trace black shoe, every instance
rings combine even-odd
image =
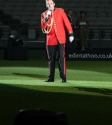
[[[65,83],[66,81],[66,79],[62,79],[62,83]]]
[[[54,82],[54,80],[47,79],[47,80],[44,81],[46,82]]]

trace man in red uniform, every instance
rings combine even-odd
[[[49,65],[49,74],[48,79],[44,82],[54,82],[55,70],[55,60],[57,48],[58,48],[58,53],[59,57],[58,59],[58,63],[60,75],[61,79],[62,77],[62,82],[65,83],[66,81],[66,69],[65,52],[65,47],[66,39],[65,26],[70,36],[69,39],[70,42],[72,42],[74,38],[73,33],[73,31],[69,21],[63,9],[55,7],[55,1],[53,0],[46,0],[46,7],[49,9],[47,10],[41,14],[41,26],[43,33],[46,33],[46,47],[48,59]]]

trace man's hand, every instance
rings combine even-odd
[[[74,39],[74,36],[70,36],[69,39],[69,40],[71,44]]]
[[[47,13],[46,17],[49,17],[51,14],[51,10],[48,10]]]
[[[46,14],[45,21],[43,22],[47,22],[51,14],[51,10],[48,10]]]

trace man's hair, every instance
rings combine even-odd
[[[82,10],[81,9],[80,14],[84,14],[86,13]]]
[[[72,9],[68,9],[67,12],[70,11],[72,11]]]
[[[51,0],[54,2],[55,4],[55,0]],[[45,0],[48,1],[50,0]]]

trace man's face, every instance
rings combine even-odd
[[[54,10],[55,4],[52,0],[46,0],[46,7],[51,10]]]
[[[81,16],[83,19],[85,17],[85,13],[82,13]]]
[[[72,15],[72,11],[70,9],[68,13],[70,14],[68,15]]]

